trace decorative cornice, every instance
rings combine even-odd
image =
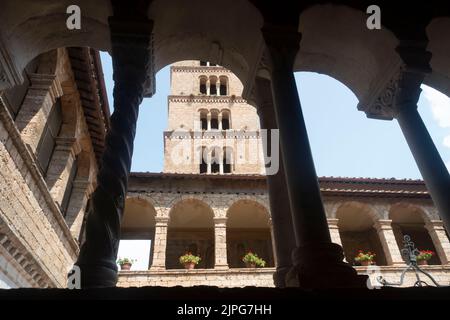
[[[175,72],[196,73],[214,73],[221,72],[229,74],[231,73],[231,71],[221,66],[171,66],[171,71]]]
[[[5,222],[0,218],[0,246],[8,252],[17,265],[20,265],[22,270],[27,276],[29,282],[40,288],[55,287],[55,283],[49,278],[47,273],[40,264],[34,257],[32,252],[23,246],[20,241],[7,226]]]
[[[233,96],[219,96],[197,95],[192,95],[188,96],[178,95],[171,95],[167,98],[169,102],[184,103],[236,103],[247,103],[247,101],[241,97]]]

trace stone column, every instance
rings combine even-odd
[[[88,177],[82,177],[75,180],[73,184],[72,194],[69,203],[68,209],[66,215],[66,222],[69,227],[73,237],[78,240],[79,240],[80,235],[84,217],[89,196],[91,194],[92,188],[91,184],[88,179]]]
[[[135,8],[128,3],[113,2],[114,16],[109,18],[115,87],[114,88],[114,112],[111,117],[111,128],[106,137],[106,146],[102,158],[102,163],[97,180],[98,185],[93,194],[86,225],[86,238],[75,266],[80,267],[82,288],[105,287],[112,287],[116,285],[118,272],[116,262],[120,238],[120,227],[123,215],[130,171],[134,140],[139,109],[145,93],[149,95],[153,93],[144,90],[154,88],[154,72],[152,62],[152,36],[153,22],[148,20],[146,10]]]
[[[216,86],[216,95],[219,96],[220,96],[220,83],[219,79],[217,79]]]
[[[383,251],[385,255],[387,264],[394,266],[402,266],[406,264],[403,259],[397,242],[392,228],[392,220],[379,220],[374,223],[374,227],[376,230],[383,248]]]
[[[286,275],[292,267],[292,260],[291,255],[296,246],[294,231],[292,225],[292,217],[284,171],[283,160],[279,159],[279,164],[278,173],[267,176],[271,216],[271,225],[274,256],[276,263],[276,271],[274,275],[274,283],[276,287],[286,287]],[[269,80],[258,77],[256,80],[256,95],[257,109],[260,121],[260,128],[269,130],[278,129],[275,117],[273,98],[271,91],[271,85]],[[264,151],[267,156],[269,150],[273,149],[271,141],[267,141],[267,143],[263,143]],[[271,154],[272,159],[278,155],[281,159],[282,154]],[[269,137],[270,133],[266,136]]]
[[[155,220],[156,221],[155,228],[155,232],[153,248],[153,257],[152,261],[151,270],[165,270],[166,266],[166,256],[167,240],[167,236],[169,217],[156,217]]]
[[[206,93],[209,97],[210,93],[210,88],[211,84],[209,78],[206,82]]]
[[[227,218],[214,218],[214,223],[215,245],[215,264],[214,269],[228,269],[227,256],[227,246],[226,239],[227,241],[226,232],[226,224]]]
[[[207,116],[207,130],[211,130],[211,115],[210,112]]]
[[[56,145],[49,164],[46,176],[46,182],[54,200],[60,205],[61,205],[72,169],[75,161],[75,152],[76,154],[75,146],[76,138],[70,138],[58,137],[56,140]]]
[[[450,198],[449,194],[450,186],[450,176],[446,167],[429,133],[418,112],[416,103],[411,103],[400,108],[397,118],[399,124],[413,155],[430,194],[448,231],[450,231]]]
[[[355,270],[349,265],[343,261],[344,257],[342,249],[339,245],[332,243],[327,223],[319,186],[297,90],[293,70],[294,61],[299,49],[299,45],[301,37],[296,28],[284,28],[266,25],[261,31],[266,44],[271,72],[271,82],[274,101],[275,113],[280,133],[280,142],[291,209],[293,225],[297,247],[293,253],[293,261],[295,266],[291,271],[291,275],[295,276],[296,282],[289,285],[297,285],[305,288],[338,287],[365,287],[366,277],[358,276]]]
[[[430,62],[431,58],[431,53],[426,50],[428,43],[427,39],[422,41],[400,41],[397,51],[405,64],[400,72],[396,85],[396,94],[394,103],[394,116],[398,122],[434,203],[448,232],[450,232],[450,198],[449,194],[450,186],[450,175],[417,109],[417,103],[419,99],[421,91],[421,85],[427,73],[431,72]]]
[[[221,112],[218,116],[218,130],[220,131],[224,130],[222,128],[222,115]]]
[[[448,238],[442,221],[438,220],[433,220],[428,222],[425,226],[428,231],[431,238],[435,247],[442,264],[450,264],[450,242]]]
[[[326,220],[328,221],[328,225],[332,242],[341,246],[342,246],[342,243],[339,231],[339,229],[338,225],[339,219],[334,219],[330,218]]]

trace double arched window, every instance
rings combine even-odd
[[[209,111],[205,109],[202,109],[199,111],[200,129],[205,131],[208,130],[231,130],[231,118],[230,111],[226,109],[220,111],[216,109],[213,109]]]
[[[225,96],[229,95],[229,91],[228,78],[225,76],[216,77],[218,76],[208,76],[203,75],[199,77],[199,93],[204,95],[219,96]]]
[[[200,161],[199,170],[200,174],[228,174],[232,173],[234,162],[233,149],[230,147],[221,147],[217,146],[209,147],[203,146],[199,148],[200,156]]]

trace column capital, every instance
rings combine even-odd
[[[226,225],[228,218],[226,217],[214,217],[213,219],[215,227],[216,226],[223,225],[227,226]]]
[[[427,228],[428,230],[432,229],[437,230],[445,230],[444,224],[443,221],[439,220],[431,220],[427,222],[426,221],[425,228]]]
[[[271,58],[272,68],[279,68],[284,65],[292,68],[296,57],[300,47],[300,41],[302,37],[301,33],[298,32],[296,28],[283,26],[269,25],[267,24],[261,29],[264,40]]]
[[[333,218],[328,218],[327,220],[329,228],[338,228],[339,219]]]
[[[427,49],[428,40],[412,41],[408,41],[402,40],[396,48],[400,60],[390,67],[391,74],[385,75],[378,86],[378,88],[372,92],[358,104],[358,110],[365,112],[369,118],[391,120],[398,117],[402,111],[412,109],[417,109],[417,105],[421,92],[421,85],[426,75],[431,72],[430,59],[431,61],[431,54]]]
[[[381,220],[377,220],[373,225],[375,229],[379,232],[382,230],[388,230],[392,229],[392,220],[388,220],[382,219]]]
[[[155,217],[155,223],[159,226],[168,225],[170,218],[168,217],[157,217],[159,216]]]

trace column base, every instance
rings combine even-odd
[[[279,266],[278,268],[277,266],[275,273],[273,274],[273,278],[275,287],[280,288],[285,288],[286,286],[287,280],[286,278],[289,272],[292,268],[292,266]]]
[[[364,275],[358,275],[355,269],[347,263],[343,262],[344,257],[342,247],[333,243],[325,243],[321,244],[314,244],[296,248],[293,252],[293,259],[294,265],[287,275],[286,280],[287,286],[294,287],[299,287],[308,289],[321,288],[367,288],[367,281],[368,277]]]
[[[166,267],[164,266],[151,266],[149,269],[149,271],[165,271],[166,269]]]
[[[214,269],[217,270],[228,270],[229,268],[229,266],[227,265],[218,265],[214,266]]]
[[[115,287],[117,283],[118,279],[118,269],[116,265],[106,264],[99,265],[75,264],[80,268],[81,284],[81,289],[92,288],[100,288]]]

